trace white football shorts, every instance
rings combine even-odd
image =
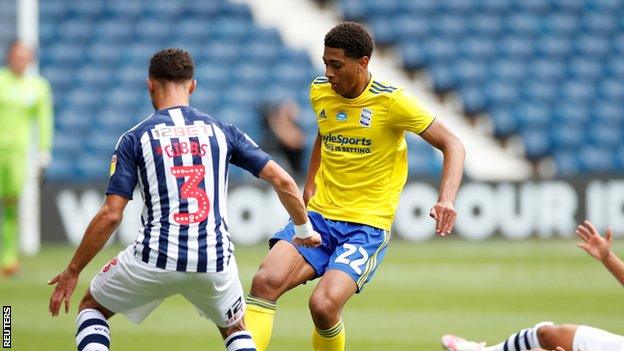
[[[579,325],[576,331],[573,342],[573,351],[624,351],[624,336],[617,335],[603,330],[587,326]]]
[[[137,324],[143,320],[169,296],[180,294],[193,304],[201,316],[210,319],[219,327],[228,327],[238,322],[243,316],[245,308],[245,301],[236,263],[233,258],[224,271],[216,273],[184,272],[161,269],[141,261],[133,255],[134,248],[131,244],[114,259],[107,263],[93,279],[90,285],[90,291],[95,300],[110,311],[123,314],[129,319]]]

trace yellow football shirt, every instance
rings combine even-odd
[[[390,230],[399,200],[399,196],[407,178],[407,146],[404,137],[404,131],[420,134],[433,122],[434,116],[424,109],[415,97],[401,89],[371,78],[369,84],[361,95],[352,99],[345,98],[333,91],[326,77],[321,77],[314,80],[310,87],[310,101],[316,115],[321,142],[321,163],[315,178],[317,190],[308,205],[308,209],[318,212],[329,219],[360,223],[383,229]]]

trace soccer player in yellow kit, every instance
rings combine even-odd
[[[402,89],[379,80],[368,72],[368,65],[374,46],[373,39],[362,25],[352,22],[342,22],[326,34],[323,58],[326,67],[325,76],[314,80],[310,88],[310,100],[317,118],[319,132],[312,152],[304,194],[313,228],[322,236],[321,246],[294,245],[291,239],[298,230],[291,221],[270,239],[271,249],[253,278],[245,320],[259,351],[266,349],[271,335],[276,300],[285,292],[309,280],[321,277],[309,300],[309,307],[315,327],[312,337],[313,348],[317,351],[339,351],[345,349],[345,332],[341,317],[343,307],[351,296],[361,291],[383,259],[390,236],[390,230],[401,191],[407,179],[407,148],[404,136],[405,131],[416,133],[444,153],[443,171],[438,201],[429,213],[436,220],[436,233],[441,236],[451,233],[456,215],[453,204],[462,177],[465,152],[462,144],[446,126],[423,108],[416,98]]]

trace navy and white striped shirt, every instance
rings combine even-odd
[[[174,107],[156,112],[121,136],[115,148],[107,194],[116,194],[131,199],[135,186],[139,184],[144,200],[142,224],[134,246],[135,256],[144,262],[168,270],[196,272],[218,272],[227,267],[234,251],[229,235],[226,203],[229,162],[257,175],[271,158],[263,151],[245,134],[234,126],[220,122],[194,108],[186,107]]]

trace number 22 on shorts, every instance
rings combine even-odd
[[[369,256],[365,249],[360,246],[355,247],[357,246],[347,243],[342,246],[346,250],[334,260],[336,263],[340,263],[348,265],[359,275],[363,274],[362,273],[362,267],[368,259]],[[353,260],[348,257],[353,255],[357,250],[362,257],[358,259]]]

